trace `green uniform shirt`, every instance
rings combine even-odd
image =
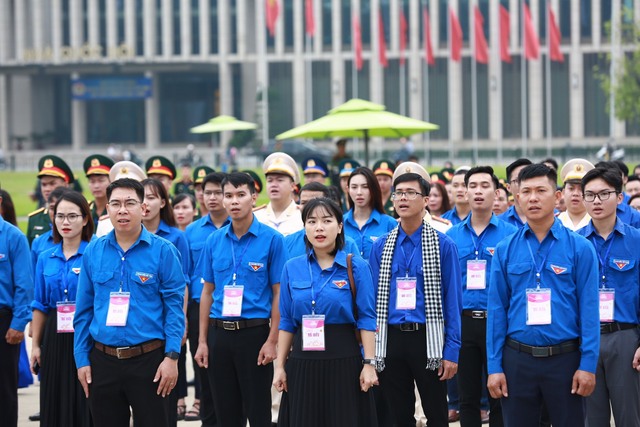
[[[47,209],[43,207],[33,212],[29,215],[27,230],[27,238],[30,246],[35,238],[45,233],[51,229],[51,224],[49,215]]]

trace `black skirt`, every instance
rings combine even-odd
[[[373,393],[360,391],[359,377],[362,370],[362,358],[352,325],[325,325],[325,351],[301,351],[301,332],[294,336],[293,350],[286,364],[288,392],[283,392],[278,419],[278,427],[330,427],[378,426],[377,421]]]
[[[56,311],[52,309],[46,322],[42,345],[40,379],[40,403],[41,427],[73,426],[88,427],[92,425],[88,403],[81,385],[77,377],[77,371],[74,356],[74,333],[57,333],[57,322]]]

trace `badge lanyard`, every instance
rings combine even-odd
[[[615,237],[615,232],[612,236],[607,248],[604,252],[604,257],[601,257],[602,250],[596,252],[600,264],[601,278],[601,288],[599,292],[599,304],[600,322],[614,322],[615,304],[615,289],[606,289],[606,273],[609,256]],[[594,245],[595,247],[595,240],[593,240]],[[603,248],[606,243],[605,241]]]
[[[411,254],[411,255],[408,259],[406,252],[405,252],[403,244],[399,244],[402,251],[406,264],[405,265],[405,277],[409,277],[409,269],[413,260],[415,256],[416,251],[416,247],[414,244]]]
[[[126,326],[130,302],[130,292],[123,291],[123,287],[125,275],[125,265],[126,255],[128,252],[123,252],[120,248],[116,248],[121,260],[120,277],[119,290],[116,292],[111,292],[106,322],[106,326]]]
[[[534,267],[536,271],[536,289],[526,289],[527,305],[527,310],[526,325],[548,325],[552,323],[551,302],[551,288],[540,288],[541,282],[541,274],[549,254],[555,244],[555,240],[552,241],[541,262],[538,266],[529,241],[525,239],[527,244]]]
[[[478,238],[477,241],[474,236],[475,232],[471,232],[471,236],[474,247],[475,259],[478,260],[480,251],[482,248],[481,244],[486,234],[485,234],[487,229],[485,228]]]
[[[56,304],[57,328],[57,333],[74,333],[73,323],[75,312],[75,302],[69,302],[68,293],[68,275],[71,270],[67,268],[70,263],[73,269],[73,263],[77,260],[75,260],[65,261],[65,267],[62,273],[62,282],[64,290],[64,301],[58,301]]]
[[[311,280],[311,299],[312,297],[311,303],[312,315],[315,315],[316,298],[316,294],[315,292],[313,275],[312,271],[311,262],[308,262],[309,275]],[[336,267],[331,274],[324,282],[321,286],[317,294],[318,296],[333,277],[337,271]],[[354,284],[350,284],[351,287]]]
[[[252,236],[249,236],[249,237],[242,252],[238,261],[236,263],[235,246],[232,240],[232,256],[234,269],[233,271],[232,282],[232,286],[236,287],[236,283],[237,273],[238,269],[246,252],[250,242]]]
[[[612,234],[612,237],[605,251],[604,258],[600,256],[602,251],[596,252],[597,254],[601,269],[601,281],[602,279],[601,286],[603,290],[606,286],[606,277],[607,263],[612,246],[615,238],[615,234]],[[594,245],[595,247],[595,241],[593,241]],[[604,248],[604,243],[603,246]]]
[[[551,243],[540,265],[538,265],[535,258],[531,247],[529,241],[525,239],[527,244],[534,267],[536,271],[536,290],[540,290],[541,278],[541,273],[547,258],[553,247],[556,241],[554,239]]]

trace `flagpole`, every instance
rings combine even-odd
[[[258,88],[261,95],[261,107],[262,143],[263,147],[267,146],[269,141],[268,96],[268,63],[266,57],[267,40],[266,27],[266,17],[267,13],[266,8],[267,7],[266,2],[260,2],[261,6],[257,6],[262,12],[260,19],[263,24],[258,26],[263,36],[259,37],[258,50],[258,67],[263,69],[262,77],[263,80],[260,83]]]
[[[312,70],[312,36],[308,33],[306,33],[306,47],[307,53],[306,76],[306,112],[307,122],[313,121],[313,99]]]
[[[546,77],[545,81],[546,85],[546,112],[547,154],[547,158],[552,156],[552,118],[551,87],[551,55],[550,32],[550,6],[551,8],[550,0],[546,0],[546,21],[547,55],[546,68],[545,66]]]
[[[430,95],[429,86],[429,59],[427,51],[427,45],[428,41],[427,37],[423,37],[425,45],[424,50],[425,58],[423,65],[423,103],[424,119],[426,122],[430,122],[429,93]],[[430,132],[427,132],[425,138],[425,157],[426,165],[431,165],[430,138]],[[423,33],[431,28],[430,22],[423,22]],[[428,0],[424,0],[424,10],[428,12]],[[426,16],[430,19],[430,15],[426,12]],[[423,18],[425,15],[423,12]]]
[[[613,89],[617,79],[616,77],[617,71],[617,53],[616,49],[618,41],[618,18],[615,8],[615,2],[611,2],[611,24],[610,47],[610,54],[611,58],[610,69],[610,91],[609,95],[610,111],[609,117],[610,123],[610,140],[613,140],[615,136],[615,97]]]
[[[351,4],[352,18],[352,30],[351,41],[353,54],[352,61],[352,98],[358,98],[358,82],[357,57],[357,48],[355,40],[356,32],[355,24],[356,22],[356,13],[358,14],[357,21],[359,26],[360,24],[359,9],[354,7],[354,1],[352,0]]]
[[[478,123],[477,110],[477,58],[475,57],[477,46],[476,34],[475,29],[477,24],[475,10],[472,6],[470,13],[473,15],[473,27],[471,39],[472,43],[471,63],[472,71],[471,77],[472,79],[472,89],[471,93],[472,99],[472,132],[473,154],[473,158],[472,160],[474,165],[478,165],[478,131],[477,127]]]
[[[525,52],[526,46],[525,16],[524,11],[524,0],[520,2],[521,16],[522,47],[521,52],[521,117],[522,139],[522,157],[527,157],[527,117],[528,113],[527,108],[527,90],[526,86],[527,76]]]

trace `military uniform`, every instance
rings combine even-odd
[[[94,154],[86,158],[83,164],[83,167],[86,177],[100,175],[108,177],[112,166],[114,165],[114,161],[108,157],[98,154]],[[106,206],[98,213],[95,199],[88,204],[91,210],[91,215],[96,225],[101,217],[107,214]]]
[[[348,179],[352,172],[357,168],[361,166],[356,160],[349,158],[341,161],[339,167],[339,178],[338,187],[341,192],[341,204],[343,212],[347,212],[350,208],[348,204],[348,198],[344,188],[342,186],[343,179]]]
[[[373,166],[373,171],[375,176],[387,176],[391,179],[393,176],[395,169],[392,161],[383,159],[376,162]],[[385,213],[390,216],[394,216],[395,212],[394,210],[393,203],[389,193],[389,197],[385,200],[383,199]],[[384,199],[384,193],[383,196]]]
[[[579,185],[581,192],[583,191],[581,183],[581,180],[588,171],[594,169],[594,165],[585,159],[576,158],[569,161],[562,167],[560,175],[563,183],[563,194],[566,184],[572,184]],[[587,212],[585,206],[584,211],[584,216],[576,225],[568,212],[570,208],[567,203],[567,210],[558,214],[557,217],[562,223],[566,227],[574,231],[576,231],[586,226],[590,223],[591,218]]]
[[[175,166],[170,160],[163,156],[153,156],[146,161],[145,166],[146,173],[148,178],[156,179],[162,182],[170,197],[172,202],[171,191],[171,184],[176,177],[177,173]]]
[[[324,184],[326,179],[328,175],[328,167],[325,161],[320,158],[316,157],[312,157],[305,159],[302,163],[303,174],[305,177],[305,184],[311,182],[319,182]]]
[[[200,219],[202,216],[201,208],[200,204],[202,204],[202,190],[201,185],[205,177],[209,174],[215,172],[214,169],[207,166],[197,166],[193,171],[192,175],[194,190],[194,195],[198,204],[198,209],[196,210],[196,214],[193,221]]]

